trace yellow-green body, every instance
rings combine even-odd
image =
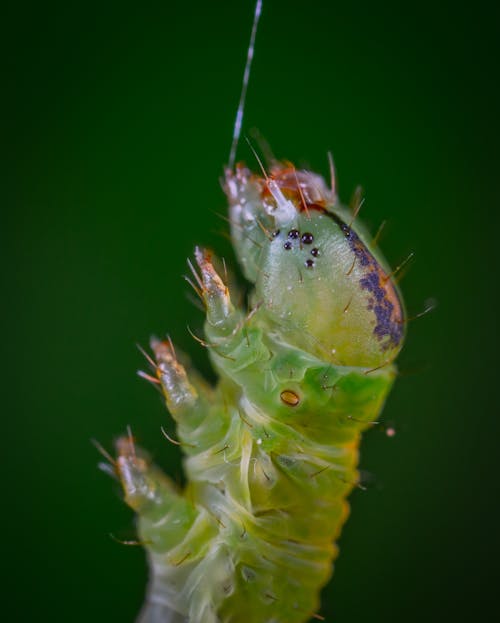
[[[331,576],[337,538],[349,512],[346,498],[358,481],[358,450],[361,433],[378,418],[396,373],[392,361],[401,347],[403,312],[397,290],[380,261],[368,247],[360,230],[346,222],[346,210],[336,208],[336,198],[317,175],[298,171],[295,191],[287,166],[277,166],[269,179],[254,176],[244,167],[226,173],[226,191],[229,199],[234,246],[247,278],[255,285],[247,310],[234,308],[228,288],[214,268],[209,253],[197,250],[199,290],[206,307],[205,343],[220,381],[212,389],[195,375],[190,380],[169,342],[153,340],[157,377],[177,426],[188,484],[181,493],[126,439],[120,439],[117,467],[125,489],[126,501],[138,512],[138,530],[150,558],[151,580],[141,620],[145,623],[304,623],[319,610],[319,591]]]

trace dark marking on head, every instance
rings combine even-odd
[[[392,347],[397,347],[402,341],[404,330],[404,325],[402,315],[402,305],[395,287],[375,258],[366,247],[354,230],[346,224],[335,214],[325,210],[324,214],[328,216],[337,223],[344,235],[350,247],[363,270],[363,275],[359,281],[361,288],[371,294],[367,308],[375,314],[376,324],[373,333],[381,343],[381,349],[386,350]]]
[[[293,229],[288,232],[288,237],[292,239],[298,239],[300,235],[300,233],[297,229]]]
[[[301,240],[303,244],[312,244],[313,240],[314,242],[314,238],[313,234],[307,232],[302,235]]]
[[[272,237],[275,238],[280,235],[280,230],[278,229],[276,230],[272,233]]]
[[[310,259],[307,259],[305,262],[305,266],[308,268],[313,268],[315,263],[314,264],[314,260]]]
[[[310,253],[315,257],[318,257],[320,254],[320,252],[318,248],[313,248]]]
[[[292,243],[288,241],[286,241],[283,246],[284,249],[286,250],[290,250],[292,247]]]

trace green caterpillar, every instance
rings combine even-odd
[[[404,316],[400,295],[379,254],[367,244],[366,235],[347,210],[338,205],[335,194],[318,175],[276,162],[267,177],[258,176],[242,165],[226,172],[225,189],[229,202],[233,244],[246,278],[254,285],[248,310],[235,307],[228,289],[207,251],[196,250],[198,289],[206,308],[205,338],[219,381],[214,389],[180,365],[171,342],[152,340],[157,377],[176,425],[185,456],[185,469],[189,484],[180,492],[127,437],[119,440],[117,466],[128,504],[138,513],[138,531],[149,555],[151,578],[147,599],[140,621],[152,623],[180,620],[192,623],[300,623],[308,620],[317,610],[319,589],[329,580],[336,551],[334,543],[348,514],[347,496],[358,481],[358,447],[361,434],[379,414],[396,373],[392,362],[403,344]]]
[[[207,250],[196,249],[196,283],[192,284],[204,303],[206,314],[204,343],[219,378],[214,388],[179,362],[171,341],[152,340],[154,381],[163,391],[185,455],[184,465],[188,483],[181,492],[127,436],[118,440],[115,469],[121,481],[127,504],[137,513],[139,538],[146,548],[151,572],[146,601],[138,620],[142,623],[303,623],[317,615],[320,590],[330,578],[337,551],[335,542],[348,515],[347,497],[360,478],[357,470],[360,435],[377,419],[396,375],[393,361],[402,347],[405,326],[404,307],[390,271],[353,214],[337,202],[333,172],[330,188],[319,175],[273,159],[269,172],[255,174],[242,164],[233,164],[260,5],[258,1],[232,149],[224,185],[230,211],[231,235],[237,258],[252,290],[247,308],[239,307]]]

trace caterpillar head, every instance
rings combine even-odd
[[[380,254],[369,246],[363,229],[346,209],[338,205],[335,192],[327,187],[322,177],[306,170],[296,170],[292,165],[279,163],[273,166],[269,175],[265,177],[254,174],[243,165],[237,165],[235,172],[226,170],[225,189],[230,204],[231,232],[236,253],[246,278],[255,285],[255,302],[261,305],[270,329],[288,342],[311,353],[340,365],[375,367],[394,360],[402,345],[404,334],[404,309],[398,290]]]

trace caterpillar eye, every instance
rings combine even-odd
[[[291,407],[295,407],[299,405],[300,401],[300,397],[294,391],[290,390],[283,390],[280,394],[280,398],[283,403]]]

